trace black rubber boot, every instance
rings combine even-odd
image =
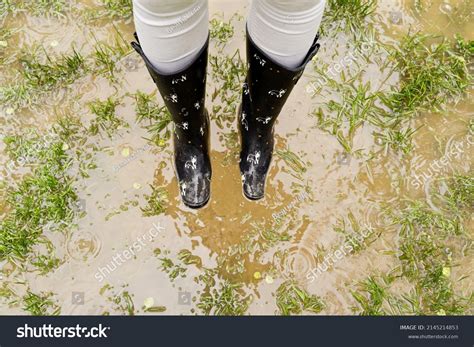
[[[174,157],[176,170],[181,196],[184,204],[191,208],[200,208],[208,203],[210,196],[210,184],[212,173],[210,160],[208,151],[209,147],[209,119],[205,104],[208,51],[209,39],[195,61],[188,67],[179,72],[171,74],[162,74],[155,69],[145,55],[135,34],[136,42],[132,43],[133,48],[141,55],[145,62],[149,72],[160,92],[171,115],[174,125]]]
[[[296,68],[290,69],[284,67],[270,58],[256,46],[247,31],[247,48],[248,72],[246,82],[243,87],[242,104],[240,110],[239,129],[241,141],[240,168],[244,193],[247,198],[253,200],[258,200],[264,198],[265,182],[272,158],[274,143],[273,135],[275,122],[291,92],[302,75],[307,64],[316,54],[320,46],[317,42],[319,36],[317,35],[313,44],[302,64]]]

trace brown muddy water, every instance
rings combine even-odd
[[[170,145],[162,150],[148,143],[146,130],[135,121],[135,100],[126,96],[139,90],[150,94],[156,89],[136,53],[129,54],[118,63],[117,81],[112,83],[102,76],[87,75],[76,81],[67,92],[59,91],[46,103],[12,111],[7,104],[0,106],[0,121],[3,135],[28,126],[46,129],[61,112],[73,112],[86,122],[91,118],[85,104],[94,99],[104,99],[111,95],[125,96],[116,113],[130,125],[111,139],[98,139],[97,169],[89,171],[90,178],[78,180],[76,186],[86,214],[66,234],[48,234],[62,263],[48,275],[15,270],[11,262],[3,262],[2,281],[20,295],[28,287],[33,292],[52,292],[64,315],[126,314],[107,299],[107,295],[118,295],[125,289],[131,296],[138,314],[144,303],[167,307],[164,314],[200,314],[197,304],[205,288],[204,282],[197,279],[207,269],[215,269],[218,282],[225,280],[243,284],[243,290],[253,298],[247,313],[253,315],[278,314],[275,296],[278,287],[287,280],[294,280],[310,293],[320,296],[326,305],[321,314],[353,314],[356,303],[352,295],[358,283],[375,273],[385,273],[397,266],[397,232],[386,220],[382,212],[383,206],[408,198],[432,202],[425,180],[418,185],[412,183],[416,176],[427,173],[432,162],[439,159],[455,141],[462,142],[466,135],[465,124],[474,118],[472,91],[461,102],[436,115],[424,114],[414,121],[414,128],[423,125],[414,138],[414,149],[407,155],[385,154],[375,141],[369,125],[354,133],[353,148],[361,150],[362,155],[346,155],[337,138],[317,128],[312,112],[326,102],[325,97],[308,93],[315,76],[313,65],[330,66],[348,54],[346,42],[349,36],[342,34],[334,38],[323,37],[320,51],[291,96],[280,117],[276,129],[278,150],[290,149],[304,164],[305,169],[297,173],[282,156],[275,156],[269,176],[266,198],[259,202],[250,202],[243,197],[237,161],[230,155],[223,135],[236,131],[235,121],[222,129],[212,122],[212,160],[213,166],[212,197],[208,207],[198,211],[189,210],[181,203],[171,161],[172,149]],[[133,23],[121,20],[96,22],[92,25],[85,25],[77,19],[77,11],[84,7],[96,5],[91,1],[77,1],[73,8],[59,19],[32,15],[25,11],[6,18],[3,25],[19,30],[8,43],[8,50],[40,43],[53,53],[68,52],[72,45],[85,55],[93,51],[94,40],[111,40],[117,29],[128,42],[133,37]],[[452,14],[464,1],[431,1],[420,11],[413,0],[384,1],[380,1],[372,21],[376,30],[376,40],[396,41],[405,34],[410,26],[428,33],[441,34],[447,37],[459,32],[466,39],[473,39],[473,21],[459,22]],[[347,254],[312,281],[308,273],[324,263],[324,257],[343,245],[344,239],[333,228],[342,219],[347,219],[351,213],[363,228],[374,230],[377,235],[360,251]],[[179,276],[173,281],[161,268],[156,249],[179,265],[178,253],[186,249],[199,258],[201,265],[185,266],[185,277]],[[150,184],[164,188],[169,194],[165,212],[155,217],[143,217],[140,207],[146,205],[144,195],[150,194]],[[210,0],[211,15],[229,19],[236,13],[245,17],[249,7],[249,1]],[[474,146],[466,146],[438,175],[472,171]],[[456,285],[460,293],[472,291],[474,270],[472,252],[467,255],[452,272],[469,277]],[[237,49],[244,55],[244,20],[234,19],[235,34],[222,53],[230,56]],[[397,83],[397,75],[386,82],[386,76],[371,61],[366,66],[366,78],[374,84]],[[118,266],[111,265],[115,256],[141,240],[143,245],[133,258]],[[260,232],[272,228],[288,233],[290,239],[271,241]],[[21,306],[1,302],[1,314],[25,314]],[[211,96],[218,85],[209,77],[207,107],[212,110]],[[4,65],[0,77],[2,84],[10,78],[10,66]],[[101,289],[107,284],[114,288],[101,294]],[[211,54],[218,55],[218,48],[212,43]],[[2,165],[8,160],[2,148]],[[408,288],[410,283],[401,283],[402,288]]]

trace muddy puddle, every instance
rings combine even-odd
[[[319,128],[314,112],[331,98],[331,84],[324,85],[321,95],[313,93],[311,86],[319,77],[317,68],[331,66],[349,53],[353,36],[343,32],[322,37],[320,51],[293,92],[276,125],[277,150],[268,179],[266,198],[259,202],[249,202],[242,194],[236,154],[238,150],[235,113],[217,125],[220,111],[214,114],[212,129],[212,158],[213,168],[212,197],[208,206],[198,211],[189,210],[181,203],[172,165],[172,148],[169,140],[159,146],[148,141],[150,135],[142,124],[136,122],[136,92],[153,93],[155,88],[137,54],[127,53],[116,63],[113,81],[105,73],[85,73],[66,88],[58,89],[24,107],[15,107],[8,103],[0,106],[0,124],[2,137],[32,127],[44,132],[64,114],[72,114],[88,125],[92,118],[87,103],[112,96],[119,99],[115,114],[129,126],[119,126],[113,136],[91,136],[87,145],[92,148],[96,168],[87,169],[88,177],[77,176],[75,182],[81,213],[62,233],[43,231],[51,242],[60,261],[54,269],[43,274],[33,268],[21,269],[25,261],[20,259],[3,259],[1,282],[14,293],[2,301],[0,312],[4,314],[26,314],[20,298],[29,290],[34,293],[53,293],[52,299],[64,315],[109,314],[128,314],[132,301],[135,314],[202,314],[203,295],[214,290],[220,294],[227,283],[239,284],[238,297],[248,301],[247,315],[279,314],[277,303],[278,290],[283,283],[296,283],[308,293],[319,297],[325,306],[317,313],[334,315],[360,313],[354,294],[368,277],[388,273],[399,267],[400,242],[399,229],[385,214],[387,206],[396,208],[407,199],[421,201],[436,211],[441,207],[430,189],[440,183],[436,179],[456,173],[472,175],[474,145],[469,142],[468,124],[474,119],[471,88],[457,104],[449,103],[440,113],[423,112],[410,123],[413,128],[420,128],[413,137],[413,148],[405,154],[385,150],[372,134],[378,130],[370,125],[361,126],[351,137],[352,150],[348,153],[335,136]],[[10,85],[20,64],[21,48],[42,45],[52,54],[70,53],[73,47],[85,56],[93,54],[98,41],[113,44],[118,32],[127,43],[133,38],[133,24],[130,18],[117,16],[90,21],[83,18],[83,10],[101,8],[93,1],[75,1],[58,16],[34,15],[27,9],[3,15],[3,27],[14,31],[2,53],[11,60],[2,64],[0,78],[2,85]],[[472,3],[464,1],[406,1],[381,1],[369,21],[375,30],[374,42],[395,43],[411,29],[452,38],[456,33],[468,40],[473,40]],[[231,57],[238,49],[245,62],[244,30],[249,1],[210,0],[211,17],[232,24],[235,33],[223,46],[212,41],[210,54]],[[462,249],[452,266],[453,289],[460,295],[469,295],[473,288],[474,263],[471,246],[465,239],[448,241]],[[396,74],[388,78],[381,66],[386,61],[357,56],[357,64],[346,68],[348,73],[364,70],[363,80],[382,87],[399,82]],[[151,186],[160,187],[166,196],[161,214],[145,217],[143,210],[152,191]],[[350,252],[345,237],[338,229],[343,223],[347,230],[367,231],[361,248]],[[223,101],[212,96],[221,86],[222,80],[215,79],[210,65],[207,106],[210,111]],[[403,277],[392,286],[394,291],[409,292],[413,283]],[[464,226],[468,241],[473,235],[472,205]],[[448,164],[439,166],[434,173],[432,163],[451,152]],[[6,147],[2,144],[0,157],[3,168],[9,162]],[[5,180],[9,184],[22,178],[23,167]],[[2,201],[2,218],[12,209]],[[131,248],[135,251],[130,257],[123,252]],[[339,248],[344,255],[332,258]],[[334,80],[344,84],[339,74]]]

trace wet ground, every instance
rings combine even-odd
[[[225,139],[236,131],[236,118],[218,127],[215,118],[212,127],[212,160],[213,166],[212,197],[208,207],[198,211],[189,210],[181,203],[172,165],[170,142],[161,148],[149,143],[146,129],[135,121],[135,100],[130,95],[139,91],[152,94],[155,88],[138,56],[131,52],[118,62],[114,82],[99,74],[86,74],[65,90],[56,90],[41,102],[19,109],[0,105],[0,126],[4,135],[32,126],[45,131],[62,113],[73,113],[87,123],[92,119],[86,103],[113,95],[122,99],[116,114],[131,126],[119,129],[112,138],[98,136],[93,140],[99,149],[95,154],[97,168],[88,171],[90,178],[77,178],[76,185],[84,215],[64,233],[45,233],[51,240],[61,261],[57,268],[46,274],[15,269],[14,261],[3,261],[3,280],[18,296],[28,288],[34,293],[52,292],[62,314],[126,314],[111,298],[129,293],[137,313],[143,313],[143,306],[166,307],[165,315],[202,313],[197,306],[203,293],[225,281],[242,284],[242,297],[252,297],[247,314],[257,315],[278,313],[275,294],[282,283],[293,279],[310,294],[319,296],[325,305],[320,314],[353,314],[357,303],[353,295],[361,281],[374,274],[386,273],[397,267],[398,234],[396,226],[390,224],[382,211],[386,204],[393,206],[408,198],[427,202],[436,210],[429,187],[435,180],[422,178],[417,185],[413,183],[417,175],[429,175],[430,166],[458,142],[467,144],[434,177],[442,177],[453,172],[472,173],[474,147],[466,142],[466,124],[474,118],[472,90],[460,101],[435,114],[424,113],[413,121],[413,128],[423,125],[414,137],[414,148],[406,155],[384,151],[372,134],[374,130],[370,125],[361,127],[352,138],[352,152],[347,154],[337,138],[321,129],[312,113],[327,101],[331,86],[319,95],[313,95],[310,84],[319,78],[313,67],[331,66],[349,53],[347,41],[353,36],[343,34],[323,36],[320,51],[293,92],[279,119],[276,129],[278,153],[274,159],[268,180],[266,198],[258,202],[247,201],[242,194],[234,142]],[[117,31],[128,41],[132,39],[133,25],[129,19],[97,20],[85,26],[79,10],[97,5],[89,1],[78,1],[79,5],[69,9],[60,17],[35,16],[26,11],[4,17],[4,26],[18,31],[8,41],[7,52],[14,54],[18,48],[41,44],[51,53],[69,52],[73,46],[84,55],[92,54],[96,40],[112,43]],[[473,39],[472,4],[461,1],[425,3],[422,10],[414,2],[407,1],[381,1],[370,21],[374,25],[377,41],[396,42],[407,32],[409,27],[450,38],[457,32],[467,39]],[[231,20],[236,32],[223,49],[223,54],[231,56],[238,48],[244,60],[244,21],[233,14],[245,15],[249,6],[247,1],[212,0],[210,4],[211,15],[219,19]],[[344,238],[334,229],[344,220],[349,226],[351,218],[371,234],[361,250],[345,254],[314,279],[309,275],[311,270],[325,268],[325,258],[344,244]],[[474,261],[469,247],[453,268],[453,277],[468,276],[454,286],[459,293],[472,293]],[[164,213],[144,218],[141,208],[147,205],[145,196],[151,193],[150,185],[163,188],[169,194]],[[359,56],[357,64],[347,69],[353,71],[364,65],[366,79],[374,85],[397,83],[397,75],[387,79],[373,60],[366,65]],[[141,239],[142,245],[132,258],[117,265],[116,256]],[[211,99],[221,82],[213,79],[210,67],[208,110],[219,104],[219,98]],[[1,84],[11,81],[17,63],[13,55],[13,63],[2,65]],[[22,305],[9,305],[6,300],[0,307],[3,314],[23,314]],[[164,269],[162,258],[166,258],[182,268],[176,278]],[[187,266],[179,256],[184,249],[191,252],[194,260]],[[462,22],[453,17],[461,6],[470,20]],[[209,285],[201,276],[207,271],[216,282]],[[467,224],[467,235],[473,236],[472,214]],[[400,290],[410,289],[410,281],[400,281]],[[217,55],[220,49],[213,41],[210,55]],[[6,154],[1,153],[2,164],[8,161]],[[289,150],[297,157],[296,161],[288,157]]]

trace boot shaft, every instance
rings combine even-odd
[[[178,139],[190,142],[192,144],[202,146],[202,138],[206,137],[209,130],[208,118],[205,106],[207,71],[209,38],[199,53],[197,59],[189,66],[182,70],[172,74],[167,74],[161,73],[153,66],[144,53],[136,36],[137,42],[132,43],[133,48],[141,55],[144,60],[151,77],[157,86],[174,123],[175,133]]]
[[[246,81],[243,87],[243,110],[241,116],[241,126],[247,131],[260,133],[262,129],[272,129],[276,120],[293,89],[301,77],[308,62],[315,56],[318,51],[320,46],[318,42],[319,35],[317,35],[311,48],[304,60],[297,68],[287,68],[269,58],[252,40],[252,39],[247,31],[247,57],[248,71]]]

